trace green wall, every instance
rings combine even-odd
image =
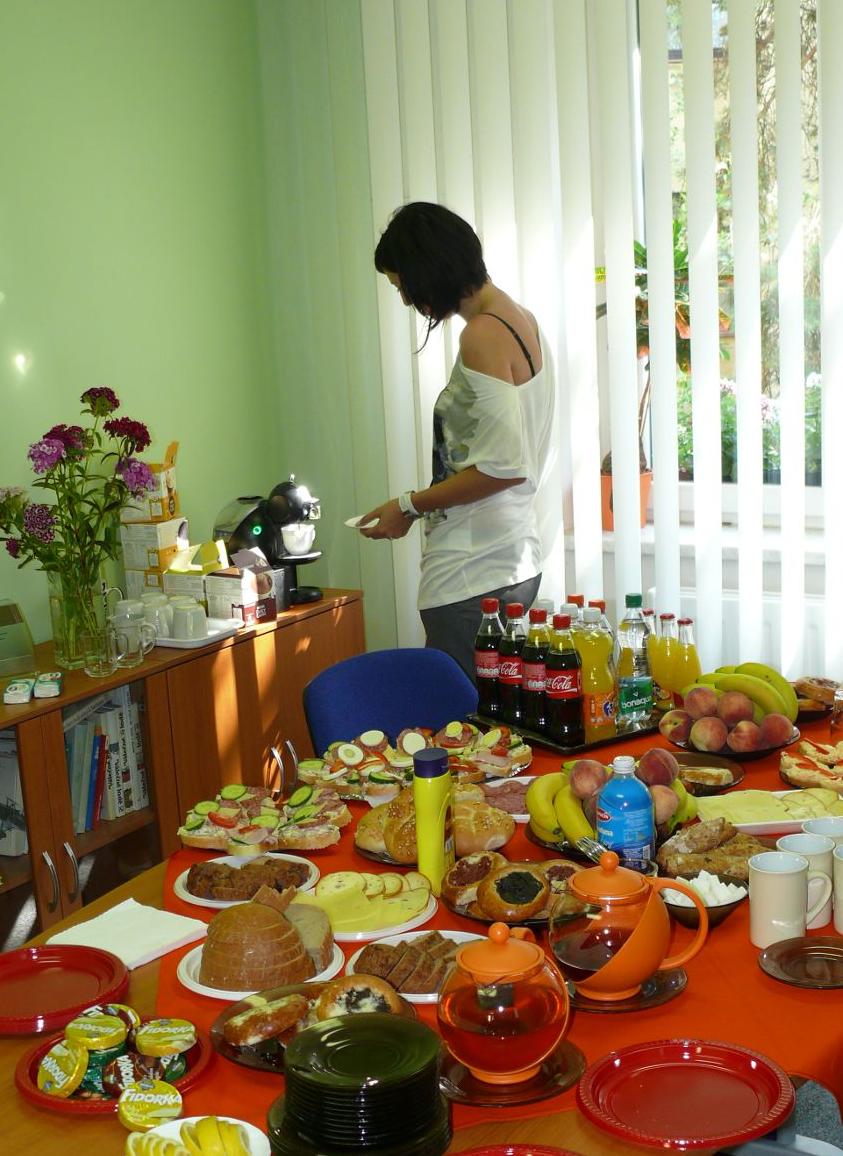
[[[217,510],[239,492],[267,491],[277,479],[275,381],[267,328],[266,232],[255,10],[251,0],[1,0],[0,22],[0,484],[27,485],[31,479],[25,449],[54,423],[78,418],[78,397],[89,385],[110,384],[123,400],[123,412],[147,422],[153,434],[152,459],[173,439],[181,440],[178,473],[183,506],[195,541],[208,535]],[[0,557],[0,594],[20,601],[37,638],[49,637],[45,578],[32,567],[19,571],[3,551]],[[31,360],[23,374],[13,362],[20,352]]]

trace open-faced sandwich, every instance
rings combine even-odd
[[[287,803],[279,805],[265,789],[233,784],[223,787],[215,799],[202,801],[194,805],[178,833],[183,845],[244,856],[257,856],[272,850],[315,850],[335,844],[340,839],[340,829],[351,821],[351,815],[344,800],[329,787],[314,788],[306,786],[297,790]]]

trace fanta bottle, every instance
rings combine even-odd
[[[583,718],[586,744],[612,738],[616,733],[616,715],[617,697],[615,680],[612,668],[612,636],[601,628],[599,609],[590,607],[585,609],[583,627],[574,636],[574,644],[580,656],[582,664]]]
[[[701,672],[701,666],[694,639],[693,626],[693,620],[689,618],[680,618],[677,623],[679,634],[676,654],[672,670],[673,683],[672,687],[677,693],[681,693],[688,685],[698,680]]]

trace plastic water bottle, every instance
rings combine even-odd
[[[649,720],[653,707],[653,681],[649,661],[647,644],[648,630],[641,611],[642,599],[641,594],[628,594],[625,599],[626,611],[618,627],[616,643],[617,653],[616,665],[618,684],[618,726],[623,727]]]
[[[604,631],[600,623],[600,611],[596,608],[589,608],[584,611],[584,623],[581,629],[572,635],[574,644],[581,658],[582,672],[583,716],[585,742],[591,744],[614,737],[616,733],[616,686],[612,663],[612,646],[611,635]]]
[[[597,796],[597,840],[607,848],[616,852],[623,865],[634,870],[645,872],[649,869],[655,847],[655,826],[652,800],[648,788],[635,777],[635,763],[632,756],[616,756],[613,762],[613,774]]]

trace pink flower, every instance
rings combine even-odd
[[[49,506],[41,503],[31,503],[24,512],[23,521],[24,530],[33,537],[45,543],[51,542],[54,537],[55,518]]]
[[[18,539],[8,538],[5,543],[8,554],[13,558],[18,558],[20,553],[21,544]]]
[[[104,416],[118,409],[120,404],[117,395],[110,387],[92,387],[81,395],[81,402],[89,407],[91,413],[97,416]]]
[[[28,456],[36,473],[41,474],[45,473],[51,469],[67,456],[64,443],[57,438],[45,437],[31,446],[28,451]]]
[[[56,440],[61,442],[68,454],[77,454],[83,452],[85,448],[84,430],[79,425],[68,426],[62,423],[53,427],[44,435],[44,439]]]
[[[104,422],[104,429],[110,436],[127,440],[130,444],[130,448],[135,452],[143,451],[150,445],[151,439],[148,429],[144,424],[127,417],[116,418]]]
[[[152,471],[146,463],[134,458],[128,458],[117,464],[116,471],[122,478],[127,487],[132,494],[139,496],[155,487]]]

